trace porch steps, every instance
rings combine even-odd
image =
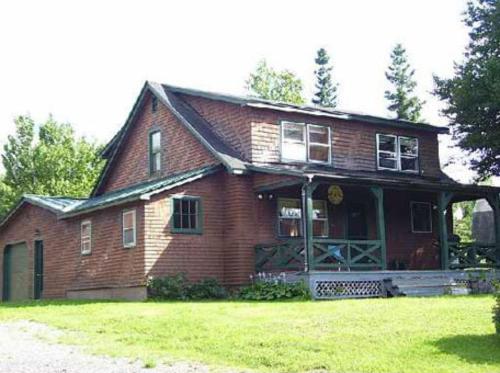
[[[409,271],[337,272],[311,272],[305,276],[315,299],[328,299],[374,297],[384,296],[384,288],[382,284],[385,279],[390,279],[393,285],[403,294],[409,296],[436,296],[446,294],[465,294],[469,291],[466,286],[471,278],[478,275],[478,272],[472,271],[451,270],[449,271]],[[488,274],[489,281],[500,277],[500,272]]]

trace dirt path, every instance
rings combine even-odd
[[[77,346],[70,346],[58,344],[56,342],[60,332],[45,325],[27,321],[18,321],[20,322],[4,323],[0,324],[0,373],[109,373],[201,373],[209,372],[208,368],[200,365],[184,363],[176,363],[170,366],[157,366],[153,368],[144,368],[144,363],[137,361],[133,362],[126,359],[89,355]]]

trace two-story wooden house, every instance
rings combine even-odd
[[[0,250],[3,299],[44,298],[145,298],[147,277],[185,272],[191,280],[214,276],[227,286],[245,285],[256,272],[284,272],[307,279],[316,298],[327,298],[339,296],[376,296],[382,293],[381,279],[391,279],[410,293],[418,293],[424,288],[467,280],[466,268],[500,266],[500,211],[499,188],[459,184],[441,172],[438,151],[438,135],[447,132],[446,128],[307,106],[299,106],[205,92],[146,82],[125,124],[103,151],[106,166],[91,196],[87,199],[26,195],[0,224]],[[456,201],[488,199],[496,215],[496,243],[462,243],[452,233],[451,205]]]

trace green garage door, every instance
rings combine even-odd
[[[3,298],[10,301],[30,299],[29,284],[30,286],[28,251],[26,243],[9,246],[4,250],[4,275]]]

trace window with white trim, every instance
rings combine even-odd
[[[303,233],[302,210],[301,201],[298,199],[278,198],[278,235],[282,237],[300,237]],[[313,236],[318,237],[328,237],[328,224],[327,203],[323,200],[313,200]]]
[[[410,204],[411,213],[411,217],[412,233],[432,233],[432,208],[431,203],[425,202],[413,202],[413,200]]]
[[[131,248],[136,246],[136,210],[126,210],[128,211],[123,211],[122,216],[122,230],[123,244],[124,248]]]
[[[90,220],[86,220],[81,222],[81,254],[87,255],[91,253],[91,243],[92,229],[91,222]]]
[[[161,171],[161,132],[159,130],[149,133],[149,166],[151,175],[155,175]]]
[[[418,139],[413,137],[399,136],[383,134],[377,134],[377,168],[383,170],[388,170],[408,172],[419,172],[418,153]]]
[[[311,124],[288,122],[281,122],[282,129],[281,144],[281,155],[282,161],[309,162],[326,164],[331,162],[331,152],[330,127]]]

